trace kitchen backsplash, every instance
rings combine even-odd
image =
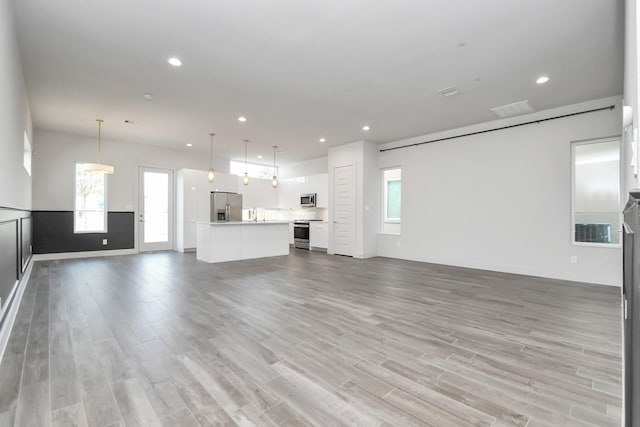
[[[317,219],[327,221],[328,219],[328,208],[311,208],[289,209],[270,209],[256,208],[258,221],[266,220],[269,221],[292,221],[296,219]],[[243,209],[243,220],[253,220],[253,209]]]

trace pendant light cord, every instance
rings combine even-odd
[[[277,146],[273,146],[274,151],[273,156],[273,175],[276,176],[276,152]]]
[[[213,136],[215,135],[214,133],[210,133],[210,159],[211,169],[213,169],[213,157],[212,152]]]
[[[245,176],[247,173],[247,148],[248,140],[244,140],[245,144]]]
[[[98,134],[99,138],[98,143],[98,164],[101,164],[101,125],[103,122],[103,120],[101,119],[96,119],[96,120],[98,123]]]

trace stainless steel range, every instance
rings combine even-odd
[[[310,246],[309,242],[310,240],[310,232],[309,223],[312,221],[322,221],[319,219],[298,219],[294,221],[294,247],[297,248],[309,250]]]

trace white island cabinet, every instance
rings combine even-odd
[[[240,222],[197,222],[197,260],[211,263],[286,255],[289,255],[289,223],[285,221],[261,221],[256,222],[244,221]]]

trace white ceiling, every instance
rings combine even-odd
[[[209,152],[209,131],[216,132],[214,153],[233,158],[244,158],[243,139],[250,139],[249,158],[261,153],[269,160],[272,145],[281,146],[280,162],[290,162],[325,156],[328,147],[362,139],[380,143],[495,119],[489,108],[526,99],[537,110],[623,93],[623,0],[375,0],[180,0],[12,0],[35,128],[96,136],[95,118],[104,118],[104,138]],[[461,92],[447,99],[436,92],[451,85]],[[176,69],[165,62],[170,55],[179,57],[184,65]],[[535,79],[544,73],[552,79],[544,86],[535,85]],[[241,113],[249,119],[244,125],[236,120]],[[373,129],[366,134],[360,128],[369,123]],[[142,97],[146,92],[154,94],[150,102]],[[326,145],[318,142],[320,137],[328,138]]]

